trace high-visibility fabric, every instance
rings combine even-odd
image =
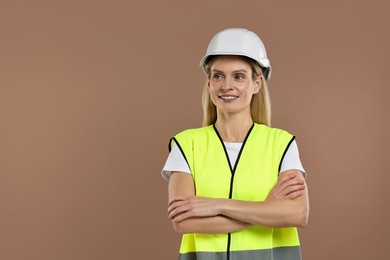
[[[287,149],[294,137],[286,131],[258,124],[254,124],[247,134],[240,151],[235,165],[231,165],[222,139],[213,125],[196,129],[190,129],[182,132],[172,138],[171,145],[176,142],[187,162],[191,171],[195,185],[196,195],[217,198],[228,198],[247,201],[264,201],[271,190],[277,182],[280,164]],[[242,230],[226,234],[184,234],[182,240],[179,259],[185,260],[194,259],[200,260],[235,259],[270,259],[277,260],[282,259],[297,260],[301,259],[298,235],[296,228],[267,228],[259,226],[252,226]]]

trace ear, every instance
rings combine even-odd
[[[263,76],[261,75],[260,75],[256,78],[255,83],[255,88],[253,94],[255,94],[259,93],[260,90],[262,86],[262,80]]]

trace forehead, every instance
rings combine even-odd
[[[239,56],[229,55],[231,56],[228,55],[224,56],[219,56],[215,58],[214,59],[211,66],[211,70],[230,71],[240,70],[251,71],[251,67],[249,63],[243,58]]]

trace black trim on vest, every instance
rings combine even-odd
[[[227,257],[227,260],[230,260],[230,251],[231,237],[231,233],[228,233],[227,249],[226,253]]]
[[[174,137],[170,139],[168,145],[169,154],[170,153],[172,149],[171,145],[172,147],[172,142],[174,139]]]
[[[227,162],[228,162],[231,173],[233,174],[233,169],[231,165],[231,163],[229,159],[227,151],[222,138],[221,137],[217,129],[216,128],[214,123],[213,127],[221,143],[225,153],[226,159],[227,157]],[[229,197],[230,199],[230,196]]]
[[[254,127],[254,122],[248,131],[248,132],[244,140],[237,157],[234,167],[232,167],[224,142],[216,128],[215,124],[213,124],[213,127],[223,147],[225,154],[227,160],[231,171],[231,177],[229,193],[229,199],[233,198],[232,197],[233,187],[235,172],[241,156],[243,150],[247,140]],[[227,260],[231,259],[230,258],[230,251],[231,237],[231,233],[228,233],[227,250]]]
[[[213,127],[223,147],[225,154],[227,160],[229,164],[232,176],[231,179],[229,194],[229,199],[233,198],[232,197],[233,188],[234,176],[235,172],[241,156],[243,150],[247,140],[250,134],[254,127],[254,123],[249,130],[244,140],[240,150],[238,154],[236,162],[233,168],[231,165],[231,162],[230,162],[226,147],[225,148],[224,142],[214,124]]]
[[[292,138],[285,149],[280,161],[278,169],[278,173],[280,173],[282,163],[285,156],[287,152],[287,151],[289,148],[291,144],[295,139],[295,136],[292,137]]]
[[[169,151],[170,153],[172,149],[171,145],[172,141],[174,141],[178,147],[184,158],[190,170],[191,170],[191,168],[186,157],[184,152],[182,148],[179,143],[175,137],[172,137],[169,142],[168,149],[169,147]]]

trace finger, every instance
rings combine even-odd
[[[280,187],[284,185],[292,180],[296,178],[293,174],[282,174],[284,175],[280,176],[278,180],[276,185],[274,186],[279,187]]]
[[[186,212],[184,209],[180,210],[181,209],[176,209],[178,210],[175,210],[171,212],[170,213],[168,216],[168,218],[172,220],[176,218],[177,216]]]
[[[284,197],[289,193],[295,190],[298,190],[304,188],[304,182],[294,179],[287,181],[279,187],[274,187],[271,193],[272,196],[280,197]]]
[[[188,212],[185,212],[179,215],[176,215],[176,217],[172,219],[172,222],[176,223],[182,221],[191,217],[192,217],[192,215],[191,211],[186,211]]]
[[[183,196],[177,196],[173,197],[170,201],[169,199],[168,206],[169,206],[178,201],[181,201],[185,199],[185,197]]]
[[[294,171],[290,172],[288,172],[280,175],[283,177],[285,178],[283,179],[292,179],[297,177],[297,173]]]
[[[286,189],[292,186],[299,185],[304,185],[304,181],[297,179],[293,179],[289,180],[285,182],[281,185],[279,190],[283,192]]]
[[[305,187],[304,185],[292,185],[294,186],[290,186],[284,190],[283,191],[283,197],[285,197],[294,192],[298,191],[302,191],[306,188]]]
[[[279,177],[277,181],[278,184],[280,185],[289,180],[293,178],[294,177],[290,174],[282,174],[284,175],[279,175]]]
[[[173,198],[168,202],[168,206],[169,206],[178,201],[183,201],[187,200],[193,196],[189,196],[183,195],[181,196],[176,196]]]
[[[181,206],[176,208],[169,213],[168,216],[169,219],[173,219],[179,215],[189,211],[193,208],[187,205],[184,206]]]
[[[293,192],[287,195],[286,198],[290,199],[294,199],[300,197],[304,195],[304,191],[303,190],[300,190]]]
[[[168,214],[177,208],[180,207],[184,206],[189,204],[188,201],[176,201],[174,202],[169,206],[167,212],[168,210]]]
[[[303,173],[297,170],[292,171],[285,173],[281,174],[286,176],[286,178],[291,179],[296,178],[300,179],[304,179],[303,175],[301,174]]]

